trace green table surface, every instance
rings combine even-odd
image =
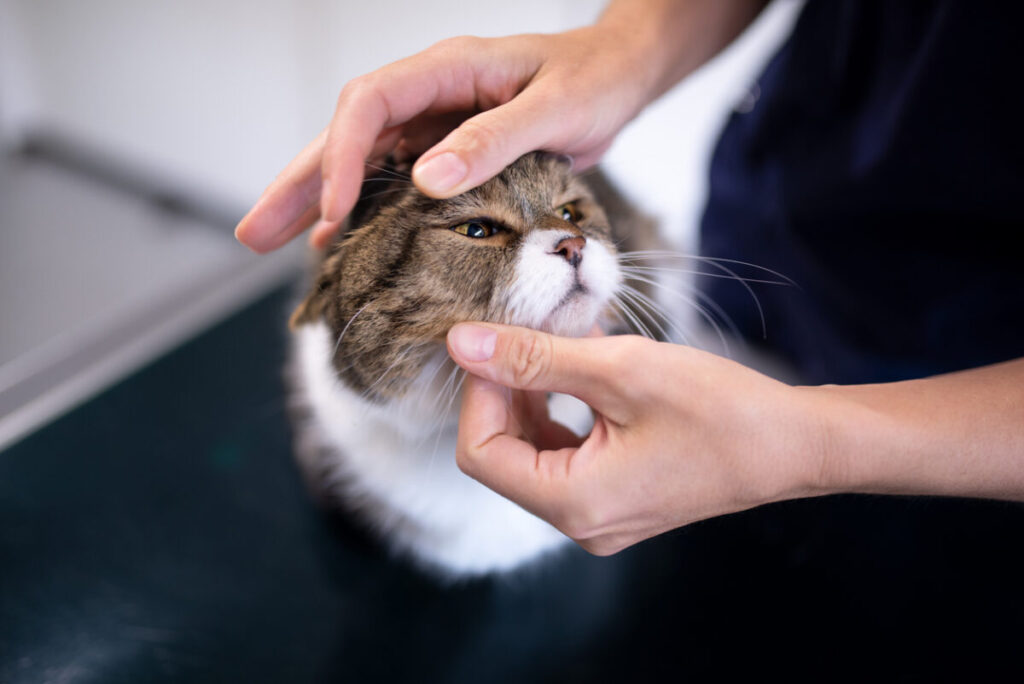
[[[785,503],[697,524],[604,559],[577,550],[526,573],[443,588],[392,557],[343,517],[324,516],[309,502],[291,458],[281,376],[289,295],[283,289],[259,302],[0,454],[0,682],[560,682],[764,679],[778,673],[787,681],[939,680],[1024,675],[1024,507],[1018,504],[964,500],[840,497]]]

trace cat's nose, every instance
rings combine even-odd
[[[586,242],[585,237],[581,236],[565,237],[557,243],[552,253],[559,255],[566,259],[572,267],[577,267],[581,261],[583,256],[582,252]]]

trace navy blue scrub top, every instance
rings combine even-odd
[[[1024,355],[1024,262],[1020,245],[1024,226],[1024,7],[1019,3],[841,1],[809,0],[791,36],[758,80],[759,97],[750,112],[731,114],[711,163],[709,197],[701,228],[702,254],[754,263],[789,276],[799,287],[753,286],[765,310],[766,336],[750,295],[735,282],[705,278],[700,285],[729,315],[745,337],[787,357],[809,383],[855,383],[899,380],[987,364]]]

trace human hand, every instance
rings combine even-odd
[[[593,554],[608,555],[647,538],[694,521],[781,500],[820,493],[822,437],[812,397],[726,359],[693,349],[630,336],[574,339],[556,337],[528,329],[488,324],[461,324],[451,329],[447,341],[451,357],[470,374],[465,383],[457,450],[458,464],[466,473],[554,525]],[[595,426],[583,439],[548,418],[546,396],[548,390],[574,395],[595,409]]]
[[[424,51],[349,82],[341,92],[332,123],[285,168],[235,230],[239,240],[261,253],[281,246],[319,218],[310,241],[319,248],[326,245],[356,201],[363,180],[365,163],[380,164],[388,154],[419,157],[411,178],[428,196],[449,197],[481,184],[524,153],[537,149],[569,154],[580,169],[596,162],[619,130],[653,95],[646,69],[638,69],[636,41],[617,36],[613,28],[602,25],[551,35],[524,35],[494,39],[464,37],[444,41]]]

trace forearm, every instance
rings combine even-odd
[[[654,99],[716,55],[733,41],[757,16],[768,0],[612,0],[595,25],[613,34],[620,47],[624,45],[629,47],[636,61],[636,73],[645,75],[650,80],[646,85],[650,100]]]
[[[1024,358],[1010,362],[918,380],[886,384],[806,388],[817,396],[822,422],[820,485],[824,492],[853,492],[899,494],[964,496],[1024,500]]]

